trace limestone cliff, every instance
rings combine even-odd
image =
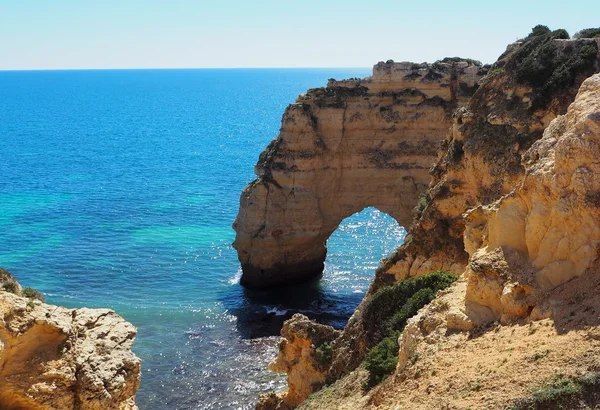
[[[242,285],[254,287],[267,287],[304,281],[322,273],[326,252],[326,241],[343,219],[368,207],[375,207],[393,217],[403,226],[410,227],[419,195],[429,185],[429,169],[436,158],[439,144],[444,138],[451,123],[451,114],[457,107],[464,106],[488,69],[465,61],[424,64],[382,62],[375,65],[371,78],[340,81],[330,80],[326,88],[311,89],[287,108],[283,116],[280,134],[261,155],[255,169],[258,179],[248,185],[241,194],[239,213],[233,226],[237,233],[234,245],[243,268]]]
[[[403,246],[381,264],[367,296],[339,337],[331,342],[332,358],[325,383],[336,383],[304,408],[435,408],[502,408],[537,386],[531,377],[515,375],[519,367],[534,370],[521,362],[527,357],[539,357],[539,343],[548,343],[548,351],[571,379],[579,377],[578,366],[595,369],[595,361],[583,353],[593,347],[586,326],[598,327],[594,294],[597,287],[598,227],[596,170],[600,77],[594,75],[579,89],[584,80],[600,70],[599,40],[595,39],[569,40],[565,30],[551,31],[539,25],[528,37],[510,46],[490,70],[467,105],[456,110],[433,169],[427,199]],[[406,279],[437,270],[447,270],[462,276],[455,285],[408,322],[398,342],[398,364],[395,374],[379,387],[364,393],[355,387],[365,382],[365,370],[360,366],[367,352],[382,339],[370,334],[365,312],[368,301],[382,289]],[[522,341],[523,354],[517,359],[499,356],[495,358],[512,364],[502,376],[523,384],[505,395],[497,392],[507,384],[485,375],[490,387],[482,401],[473,403],[448,385],[478,391],[476,375],[481,368],[498,370],[484,359],[493,350],[496,331],[500,338],[526,335],[513,324],[542,319],[540,326],[552,327],[543,338],[532,337],[533,344]],[[427,355],[426,366],[415,365],[417,358]],[[430,385],[419,382],[426,371]],[[551,379],[552,364],[542,373]],[[448,364],[444,357],[451,357],[459,362]],[[573,351],[565,351],[564,345],[572,343]],[[533,323],[529,335],[533,335],[538,327]]]
[[[370,290],[370,295],[380,288],[407,278],[442,269],[460,274],[465,270],[469,258],[468,247],[464,240],[465,224],[464,213],[482,204],[490,204],[509,192],[524,178],[525,170],[520,158],[542,134],[552,119],[565,112],[584,79],[600,69],[597,40],[588,39],[569,41],[554,38],[562,35],[561,30],[536,36],[532,36],[519,43],[511,45],[495,64],[467,106],[456,111],[453,122],[438,159],[432,170],[432,181],[428,192],[430,200],[416,224],[411,227],[404,244],[378,269]],[[335,378],[360,364],[364,354],[371,346],[367,341],[359,306],[340,339],[333,344],[340,347],[336,352],[332,369]],[[522,66],[547,48],[551,50],[554,56],[536,71],[521,74]],[[550,93],[536,82],[525,81],[528,76],[547,78],[566,72],[570,73]],[[455,320],[456,326],[467,328],[473,325]],[[463,314],[454,311],[456,320]],[[522,290],[516,287],[515,294]]]
[[[395,372],[379,386],[367,391],[355,387],[364,383],[367,372],[359,368],[313,396],[299,408],[306,409],[422,409],[507,408],[520,410],[531,409],[594,409],[600,402],[600,357],[595,353],[599,347],[600,313],[600,254],[598,250],[600,223],[598,204],[595,199],[598,187],[596,173],[600,147],[600,73],[585,80],[568,112],[550,123],[543,135],[524,155],[525,174],[512,191],[491,204],[474,208],[465,215],[465,242],[470,258],[463,278],[410,320],[400,338],[398,362]],[[469,332],[456,331],[471,328]]]
[[[137,332],[134,326],[125,321],[113,311],[106,309],[69,309],[45,304],[33,298],[19,296],[10,292],[20,293],[21,288],[4,270],[0,270],[0,285],[4,285],[0,292],[0,408],[8,410],[26,409],[31,410],[136,410],[135,395],[140,383],[140,360],[130,350]]]

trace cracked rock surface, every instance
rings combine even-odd
[[[138,330],[110,309],[68,309],[31,300],[0,290],[0,408],[12,410],[20,409],[39,410],[43,409],[76,410],[136,410],[135,395],[140,383],[140,359],[130,350]]]

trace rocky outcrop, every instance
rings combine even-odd
[[[584,82],[575,101],[564,115],[557,118],[545,130],[543,138],[536,142],[523,158],[527,173],[515,190],[492,204],[478,207],[468,212],[465,242],[471,255],[468,272],[469,282],[467,297],[472,315],[479,321],[501,320],[505,322],[533,314],[535,318],[544,317],[550,310],[539,295],[584,274],[599,255],[600,231],[600,166],[597,161],[600,156],[600,75],[595,75]]]
[[[523,155],[525,174],[512,191],[491,204],[476,206],[465,214],[465,246],[471,256],[463,278],[411,318],[399,339],[399,355],[396,371],[380,385],[367,392],[350,386],[366,378],[360,367],[300,407],[304,409],[422,409],[443,408],[588,409],[597,408],[598,357],[589,353],[598,349],[600,324],[598,292],[600,288],[600,218],[598,205],[593,199],[597,190],[597,159],[600,153],[600,73],[583,82],[575,99],[566,113],[552,121],[540,139]]]
[[[370,78],[340,81],[330,80],[326,88],[312,89],[287,108],[283,116],[280,134],[261,155],[255,170],[259,178],[247,186],[241,194],[239,213],[233,226],[236,231],[235,246],[243,269],[241,284],[252,287],[269,287],[303,281],[321,275],[326,254],[326,241],[343,219],[368,207],[375,207],[393,217],[403,226],[410,226],[419,197],[430,182],[429,169],[436,159],[439,145],[447,133],[453,111],[468,102],[488,68],[458,60],[431,64],[395,63],[377,63]]]
[[[288,378],[288,390],[279,395],[271,394],[262,397],[256,408],[261,410],[293,408],[302,402],[305,398],[324,384],[327,372],[331,362],[331,343],[340,333],[331,327],[315,323],[302,314],[295,314],[291,319],[285,322],[280,334],[284,338],[281,342],[278,357],[269,364],[269,369],[275,372],[286,373]]]
[[[526,175],[522,157],[533,144],[542,137],[543,131],[555,117],[565,113],[583,81],[595,72],[600,71],[600,58],[597,40],[585,39],[568,41],[556,37],[564,37],[563,29],[552,32],[534,33],[520,43],[512,44],[493,66],[467,106],[456,111],[447,138],[444,142],[438,159],[432,170],[432,180],[428,193],[430,200],[417,221],[410,229],[403,245],[377,270],[367,298],[379,289],[409,277],[419,276],[435,270],[444,270],[460,274],[465,271],[469,258],[469,242],[465,243],[465,213],[483,204],[490,204],[511,192]],[[339,339],[334,342],[334,357],[330,377],[334,380],[358,366],[372,344],[367,344],[360,306]],[[453,323],[459,330],[474,326],[460,311],[453,313]],[[553,56],[542,65],[522,71],[547,52]],[[549,82],[554,78],[561,78],[551,92],[538,82],[539,78]],[[529,290],[518,287],[513,290],[516,298]],[[470,219],[477,219],[474,213]]]
[[[0,385],[0,408],[10,410],[22,409],[35,410],[49,409],[66,410],[137,410],[134,399],[140,382],[140,360],[130,350],[137,332],[134,326],[124,320],[110,309],[69,309],[45,304],[37,300],[22,297],[0,289]]]
[[[410,320],[399,340],[400,350],[397,374],[401,374],[423,341],[430,343],[442,342],[449,332],[473,331],[477,327],[496,321],[507,323],[520,318],[543,319],[557,311],[557,307],[571,302],[551,296],[554,288],[584,274],[598,256],[598,216],[595,204],[598,189],[594,180],[597,154],[596,96],[597,76],[587,81],[582,88],[577,100],[567,112],[584,80],[600,70],[599,40],[595,39],[566,40],[564,30],[551,31],[544,27],[536,27],[528,37],[510,46],[493,66],[467,105],[455,111],[451,126],[432,171],[432,178],[424,206],[403,245],[378,268],[366,300],[360,305],[339,337],[331,343],[333,359],[325,382],[332,383],[358,368],[366,354],[378,341],[369,336],[364,314],[366,302],[378,290],[410,277],[418,276],[437,270],[446,270],[462,275],[447,297]],[[383,402],[371,396],[375,408]]]

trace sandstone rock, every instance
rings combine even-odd
[[[8,409],[107,410],[137,410],[134,399],[140,380],[140,360],[130,350],[137,332],[134,326],[125,321],[112,310],[104,309],[69,309],[45,304],[14,295],[0,290],[0,381],[0,407]]]
[[[283,410],[297,406],[311,394],[323,385],[329,367],[331,363],[331,348],[330,344],[340,333],[331,327],[314,323],[302,314],[296,314],[285,322],[281,332],[283,339],[280,344],[278,357],[269,364],[269,369],[275,372],[287,373],[288,379],[288,390],[281,395],[263,395],[256,408],[261,410],[276,409]]]
[[[304,281],[322,273],[326,252],[326,241],[343,219],[368,207],[375,207],[393,217],[403,226],[410,227],[419,195],[429,184],[429,168],[436,158],[439,142],[443,140],[451,123],[451,113],[455,108],[466,104],[487,69],[456,64],[390,63],[377,63],[371,77],[362,80],[330,81],[326,88],[312,89],[287,108],[283,116],[280,134],[261,155],[255,171],[259,177],[245,188],[241,196],[239,213],[233,226],[237,233],[234,245],[243,268],[242,285],[254,287],[267,287]]]
[[[508,322],[525,317],[546,318],[565,302],[552,296],[544,301],[545,290],[583,273],[597,256],[596,200],[595,163],[592,159],[597,157],[595,137],[600,110],[590,107],[593,92],[587,91],[597,80],[590,80],[582,87],[578,100],[583,101],[563,117],[585,78],[600,70],[600,57],[595,40],[569,40],[558,43],[550,35],[542,39],[530,38],[509,47],[492,68],[466,106],[456,110],[447,135],[431,173],[432,178],[427,198],[403,245],[387,259],[378,270],[365,300],[381,288],[407,278],[442,269],[464,275],[447,296],[448,310],[443,314],[429,306],[409,322],[400,340],[400,359],[397,375],[402,371],[414,349],[459,331],[477,332],[480,325],[495,321]],[[358,367],[371,346],[363,317],[364,300],[340,336],[332,342],[333,358],[326,380],[331,383],[343,377]],[[568,81],[557,83],[550,89],[533,78],[519,77],[522,58],[533,57],[542,45],[553,50],[553,58],[547,69],[562,75],[568,73]],[[405,64],[387,67],[383,62],[376,68],[377,81],[391,83],[395,70],[415,69],[422,79],[421,67]],[[375,393],[369,403],[378,406],[385,401]],[[586,49],[586,64],[580,64],[579,53]],[[561,236],[562,223],[573,238]],[[560,160],[563,171],[555,171],[555,158]],[[314,231],[322,232],[318,222]],[[432,90],[429,82],[424,93]],[[572,64],[569,70],[564,70],[567,63]],[[571,133],[566,123],[573,125]],[[568,136],[559,144],[564,133]]]
[[[600,168],[597,162],[600,155],[600,75],[596,74],[583,83],[577,96],[565,115],[554,120],[545,131],[543,138],[535,143],[525,155],[526,175],[516,189],[489,208],[484,233],[467,239],[470,244],[471,258],[470,267],[486,265],[491,256],[510,252],[520,256],[511,267],[490,266],[482,275],[472,275],[469,284],[468,298],[478,304],[491,309],[496,317],[519,318],[532,314],[536,319],[548,316],[541,307],[532,312],[536,304],[530,296],[535,288],[539,293],[555,287],[583,274],[597,257],[600,238],[600,182],[597,178]],[[518,280],[511,284],[509,276]],[[467,228],[467,234],[475,230]]]

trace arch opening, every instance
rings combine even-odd
[[[327,250],[323,274],[320,280],[320,284],[323,294],[331,295],[341,303],[341,309],[346,310],[351,314],[364,296],[382,259],[388,256],[403,243],[407,231],[392,216],[373,207],[368,207],[344,219],[329,237],[326,242]]]
[[[363,298],[382,259],[388,256],[403,243],[406,231],[392,216],[373,207],[368,207],[345,218],[333,228],[331,234],[325,238],[327,249],[323,274],[303,283],[280,287],[275,292],[262,290],[243,288],[242,296],[245,301],[238,317],[238,329],[249,338],[279,334],[283,321],[290,318],[294,313],[301,313],[319,322],[343,329],[347,321]]]

